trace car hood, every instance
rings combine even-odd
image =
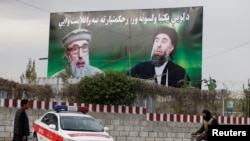
[[[113,141],[113,138],[106,132],[86,132],[70,131],[62,131],[65,133],[63,134],[67,136],[67,138],[78,141]]]

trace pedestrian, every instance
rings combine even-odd
[[[195,136],[196,137],[196,141],[198,141],[207,140],[208,132],[208,126],[211,125],[219,125],[218,121],[212,116],[210,111],[205,109],[205,110],[202,111],[203,121],[202,126],[195,132],[191,133],[191,136]]]
[[[15,115],[14,122],[14,134],[13,141],[28,141],[28,137],[30,136],[30,130],[29,121],[28,117],[26,113],[26,110],[29,109],[29,101],[26,99],[22,99],[21,102],[21,108],[17,110]]]

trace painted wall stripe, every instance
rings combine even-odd
[[[79,106],[83,106],[88,107],[89,111],[91,112],[95,112],[116,113],[137,114],[139,114],[146,115],[146,119],[151,121],[155,121],[176,122],[185,122],[198,123],[202,123],[203,119],[204,118],[200,115],[193,115],[175,114],[155,113],[147,113],[147,109],[143,107],[130,106],[120,105],[101,105],[97,104],[79,103],[59,102],[52,101],[54,102],[31,100],[30,103],[30,108],[32,109],[53,110],[53,106],[61,104],[62,105]],[[250,124],[250,118],[242,117],[238,117],[218,116],[214,118],[217,118],[220,124]],[[13,108],[11,107],[20,108],[21,106],[21,100],[19,99],[0,99],[0,107],[8,107]]]

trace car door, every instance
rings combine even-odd
[[[40,126],[42,127],[39,129],[44,131],[37,133],[37,139],[40,141],[49,141],[54,140],[59,137],[58,132],[58,120],[57,116],[53,113],[49,113],[45,115],[41,120]]]

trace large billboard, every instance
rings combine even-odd
[[[180,7],[176,8],[145,9],[123,10],[101,11],[85,11],[75,12],[51,13],[50,22],[48,66],[47,75],[48,77],[52,77],[65,70],[69,63],[69,58],[66,54],[74,49],[71,48],[76,46],[75,54],[80,53],[79,50],[82,51],[87,47],[89,64],[94,67],[102,71],[106,71],[111,70],[128,74],[131,74],[131,69],[138,64],[152,59],[153,50],[156,39],[155,32],[163,27],[170,28],[176,31],[177,37],[173,35],[169,36],[172,41],[176,43],[172,52],[167,52],[167,60],[170,61],[184,69],[190,79],[192,87],[201,87],[202,59],[202,35],[203,13],[203,7]],[[77,38],[72,38],[71,35],[80,33],[81,32],[87,33],[90,32],[90,39],[87,44],[83,44],[78,46],[72,45],[70,50],[65,43]],[[170,75],[171,71],[164,73]],[[158,40],[162,43],[167,43],[163,41]]]

